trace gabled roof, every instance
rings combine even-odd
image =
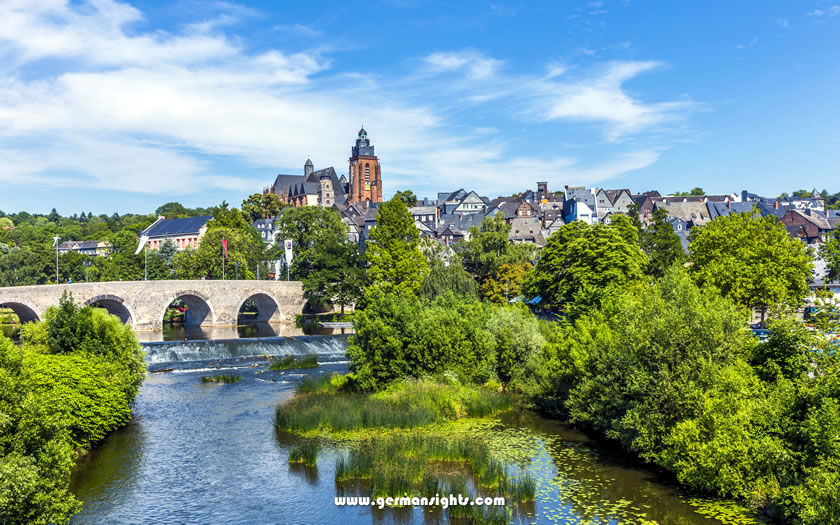
[[[158,237],[167,237],[193,234],[197,235],[213,216],[200,216],[196,217],[175,219],[167,219],[159,220],[146,229],[143,233],[151,238]]]
[[[545,239],[543,235],[540,220],[535,218],[515,218],[511,223],[511,229],[508,236],[511,241],[532,242],[540,246],[545,245]]]
[[[661,207],[665,208],[669,216],[678,217],[687,222],[691,222],[695,225],[704,224],[710,219],[709,212],[705,202],[673,202],[669,203],[661,202],[656,204],[657,208]]]

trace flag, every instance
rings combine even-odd
[[[285,257],[287,265],[290,264],[293,258],[293,250],[292,246],[293,246],[292,240],[285,240]]]
[[[138,246],[135,252],[135,255],[137,255],[141,252],[148,241],[149,237],[143,234],[140,238]]]
[[[224,258],[227,259],[228,257],[228,248],[226,239],[223,238],[222,241],[223,246]]]
[[[60,237],[58,236],[54,236],[53,238],[54,242],[53,247],[57,247]]]

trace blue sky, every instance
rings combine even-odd
[[[669,192],[701,186],[711,193],[752,191],[772,196],[801,187],[840,191],[840,0],[689,2],[623,0],[546,2],[381,0],[362,2],[267,2],[63,0],[0,0],[0,209],[6,211],[147,212],[172,199],[190,206],[210,206],[224,199],[234,204],[271,183],[276,173],[301,173],[306,159],[346,174],[348,153],[363,123],[381,160],[386,196],[408,187],[422,197],[465,186],[492,197],[535,187],[535,181],[547,180],[553,190],[566,184]]]

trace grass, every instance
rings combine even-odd
[[[280,370],[295,369],[314,368],[318,366],[318,362],[317,355],[311,354],[297,358],[290,355],[288,355],[272,359],[269,365],[269,370],[275,371]]]
[[[333,375],[305,381],[298,390],[298,395],[290,401],[276,407],[274,421],[276,430],[301,433],[322,432],[327,433],[355,431],[376,428],[414,428],[464,417],[482,418],[494,415],[511,407],[511,400],[507,395],[484,388],[447,384],[424,380],[409,380],[395,384],[384,391],[372,395],[341,392],[346,380],[344,376]]]
[[[228,384],[235,383],[241,380],[243,377],[234,375],[224,374],[225,375],[205,376],[201,376],[201,383],[219,383]]]
[[[317,462],[317,455],[320,447],[317,442],[313,440],[307,440],[302,443],[293,447],[290,451],[289,456],[289,463],[299,463],[309,467],[315,466]]]
[[[418,433],[393,433],[357,442],[346,454],[337,456],[335,474],[336,485],[343,486],[364,481],[370,484],[371,498],[413,496],[432,499],[438,494],[442,500],[450,494],[472,497],[479,495],[505,498],[506,504],[528,503],[535,500],[536,483],[533,477],[527,474],[517,479],[513,478],[501,462],[493,458],[486,443],[474,436],[442,436]],[[502,507],[487,507],[476,514],[472,506],[451,505],[448,510],[451,519],[471,519],[478,523],[508,523],[509,513]]]

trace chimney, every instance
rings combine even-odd
[[[731,200],[730,202],[727,198],[727,208],[731,210]]]
[[[777,209],[779,208],[779,203],[777,199],[775,202],[774,200],[774,208]]]

